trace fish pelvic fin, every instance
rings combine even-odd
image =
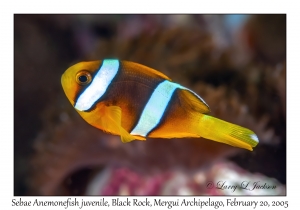
[[[102,111],[101,126],[102,127],[107,131],[110,133],[117,134],[119,134],[121,138],[121,141],[124,143],[130,142],[134,140],[146,140],[145,138],[137,136],[134,136],[132,135],[122,127],[121,122],[122,109],[118,106],[104,106],[101,111]]]
[[[231,145],[231,146],[243,148],[248,150],[253,151],[253,147],[255,147],[259,142],[259,140],[256,134],[252,131],[246,128],[227,122],[213,117],[208,115],[202,115],[200,122],[200,124],[199,133],[201,137],[219,142]]]

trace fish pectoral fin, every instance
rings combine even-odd
[[[121,141],[124,143],[130,142],[138,138],[135,138],[137,137],[131,135],[122,127],[121,122],[121,117],[122,111],[120,107],[116,106],[105,106],[103,112],[104,113],[102,121],[106,130],[109,132],[116,134],[119,134],[121,138]]]
[[[207,114],[210,112],[209,106],[206,103],[200,96],[196,95],[196,93],[189,91],[191,90],[185,89],[181,89],[178,94],[182,106],[188,106],[194,110],[200,113]]]

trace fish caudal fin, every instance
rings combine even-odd
[[[253,150],[252,148],[256,146],[259,142],[258,138],[254,132],[246,128],[227,122],[207,115],[203,115],[200,121],[199,135],[204,138],[231,145],[231,146],[243,148],[247,149],[251,151]]]

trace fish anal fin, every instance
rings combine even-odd
[[[210,112],[209,106],[208,106],[202,98],[195,93],[188,89],[181,89],[178,91],[178,95],[182,105],[188,105],[194,110],[200,113],[207,114]]]

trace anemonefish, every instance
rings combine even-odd
[[[201,97],[191,90],[174,82],[164,74],[153,69],[137,63],[126,61],[122,61],[115,59],[105,59],[101,61],[80,62],[72,66],[65,71],[61,78],[61,82],[65,93],[72,105],[85,121],[91,125],[108,133],[116,135],[120,135],[122,142],[129,142],[133,140],[146,140],[146,137],[153,138],[177,138],[192,137],[197,138],[201,137],[223,143],[233,146],[247,149],[252,151],[259,141],[257,135],[252,131],[242,127],[213,117],[207,114],[210,112],[208,104]]]

